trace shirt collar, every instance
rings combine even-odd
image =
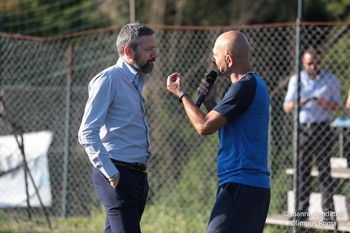
[[[146,80],[147,76],[146,75],[142,73],[138,73],[135,69],[124,60],[123,59],[119,57],[119,58],[116,64],[119,68],[120,67],[125,71],[130,82],[135,82],[136,78],[139,78],[142,83]]]
[[[313,81],[320,80],[321,79],[323,75],[323,71],[321,70],[319,70],[319,71],[315,78],[311,78],[306,71],[307,70],[303,70],[304,72],[305,77],[308,77],[306,78]]]

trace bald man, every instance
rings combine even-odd
[[[229,78],[232,83],[225,95],[217,104],[215,100],[216,83],[208,90],[208,83],[204,77],[197,91],[206,95],[203,103],[208,112],[206,115],[201,109],[196,106],[184,89],[182,76],[178,73],[170,74],[167,80],[167,89],[178,97],[185,109],[187,116],[199,135],[209,135],[218,131],[220,143],[217,156],[217,172],[219,183],[216,199],[208,224],[207,233],[231,233],[235,232],[254,233],[263,232],[264,226],[268,211],[270,200],[270,173],[268,169],[268,136],[269,114],[269,94],[265,82],[252,69],[249,59],[249,43],[245,35],[237,31],[229,31],[220,35],[215,42],[212,61],[217,67],[219,78]]]

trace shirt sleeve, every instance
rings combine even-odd
[[[333,93],[332,97],[332,101],[333,101],[339,105],[341,106],[343,103],[341,95],[341,86],[338,79],[334,76],[333,75],[333,79],[334,81],[329,85],[334,88],[332,92]]]
[[[296,75],[293,75],[290,79],[288,83],[288,87],[286,95],[284,101],[284,103],[295,102],[296,102],[296,94],[297,84],[296,86],[297,79]]]
[[[110,159],[108,153],[103,145],[99,134],[100,130],[103,125],[111,103],[112,103],[115,91],[116,91],[111,79],[104,74],[99,74],[89,83],[89,97],[85,107],[85,109],[80,128],[78,138],[80,143],[85,149],[93,166],[97,168],[108,178],[117,173],[118,171]]]
[[[213,109],[226,117],[230,120],[238,116],[248,108],[252,102],[255,96],[257,83],[255,78],[251,78],[249,79],[243,79],[231,85],[228,91],[223,98]]]
[[[346,102],[346,108],[350,109],[350,90],[349,88],[347,97]]]

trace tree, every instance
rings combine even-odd
[[[51,36],[115,25],[120,26],[130,21],[129,15],[130,9],[129,0],[63,0],[59,1],[41,0],[0,0],[0,31],[41,36]],[[214,1],[210,0],[141,0],[136,2],[136,20],[145,23],[165,25],[191,25],[200,26],[257,24],[289,22],[296,21],[297,0],[292,1],[270,0],[242,0],[218,0]],[[346,0],[331,1],[325,0],[303,0],[303,21],[345,21],[350,19],[350,2]]]

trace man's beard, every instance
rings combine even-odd
[[[146,64],[142,64],[140,60],[139,59],[135,59],[134,63],[133,61],[133,66],[140,72],[144,74],[148,74],[152,72],[154,66],[153,62],[147,62]]]
[[[321,70],[316,70],[318,71],[307,71],[308,76],[314,78],[318,75],[319,75],[320,71]]]

